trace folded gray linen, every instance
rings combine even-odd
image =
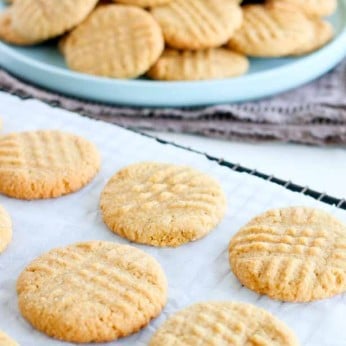
[[[102,104],[73,98],[55,93],[30,84],[15,77],[0,69],[0,89],[24,98],[34,98],[45,102],[53,106],[77,112],[83,115],[102,120],[130,128],[191,133],[234,140],[251,141],[262,141],[267,140],[288,141],[318,145],[329,144],[346,144],[346,58],[339,66],[318,80],[296,89],[276,96],[258,101],[235,104],[226,104],[204,107],[182,108],[141,108]]]

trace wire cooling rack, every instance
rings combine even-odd
[[[237,163],[233,163],[223,159],[212,156],[205,152],[199,151],[195,149],[164,140],[159,138],[145,133],[141,131],[127,128],[127,130],[132,131],[144,136],[155,139],[158,142],[165,145],[170,145],[202,155],[208,159],[217,162],[221,165],[229,168],[236,172],[245,173],[265,180],[269,182],[277,184],[291,191],[301,193],[311,197],[321,202],[346,210],[346,199],[344,198],[340,199],[323,192],[316,191],[311,189],[307,186],[302,186],[291,181],[284,180],[273,175],[268,175],[259,171],[245,167]],[[5,87],[1,87],[0,91],[5,91],[24,100],[34,98],[22,93],[18,90],[9,92]],[[60,105],[54,102],[50,102],[40,101],[54,108],[61,108]],[[89,117],[86,113],[77,113],[82,116]],[[116,125],[121,127],[125,128],[120,125]]]

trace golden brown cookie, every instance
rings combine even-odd
[[[203,237],[216,227],[223,217],[226,210],[226,198],[219,184],[212,178],[190,167],[150,162],[144,162],[131,165],[121,170],[111,178],[102,192],[100,205],[104,222],[115,233],[132,241],[157,246],[177,246]]]
[[[148,71],[148,76],[154,79],[161,80],[193,80],[214,79],[218,79],[237,76],[243,74],[248,70],[249,64],[248,59],[244,56],[238,53],[233,52],[227,49],[218,48],[198,51],[181,51],[170,49],[165,50],[163,54],[152,68]]]
[[[16,0],[10,8],[10,12],[7,13],[6,21],[7,35],[4,34],[5,29],[0,29],[1,34],[0,38],[15,44],[33,44],[41,42],[60,35],[71,29],[85,19],[92,10],[96,4],[98,0],[39,0]]]
[[[167,284],[164,272],[157,261],[153,257],[134,247],[110,242],[90,241],[52,250],[33,261],[23,272],[18,279],[17,288],[19,303],[19,308],[23,316],[38,330],[50,336],[61,340],[79,343],[96,342],[106,342],[120,338],[136,332],[145,326],[160,313],[167,300]]]
[[[333,26],[328,22],[317,19],[313,20],[314,30],[314,34],[312,39],[305,45],[296,50],[293,54],[294,55],[300,55],[307,54],[316,50],[322,47],[326,44],[333,38],[334,32]]]
[[[118,3],[137,6],[142,7],[149,7],[156,6],[169,3],[170,2],[174,0],[113,0],[116,1]]]
[[[175,0],[165,5],[158,6],[152,9],[152,13],[159,23],[162,28],[166,43],[173,48],[191,50],[212,48],[220,46],[227,42],[236,30],[240,27],[242,20],[242,12],[239,6],[235,1],[223,0]]]
[[[2,40],[12,44],[21,45],[30,45],[34,43],[34,42],[21,36],[13,29],[12,22],[12,9],[9,8],[4,11],[0,13],[0,40]]]
[[[313,22],[294,6],[284,3],[264,5],[248,5],[243,7],[244,20],[242,25],[229,42],[229,47],[234,50],[249,56],[264,57],[278,57],[292,54],[312,41],[314,32],[314,27]]]
[[[308,15],[314,17],[321,17],[328,16],[335,12],[335,11],[337,7],[337,0],[270,0],[267,2],[275,3],[282,2],[286,2],[290,4],[290,5],[294,5],[298,7],[302,10]]]
[[[100,167],[100,156],[95,146],[91,143],[83,138],[71,134],[58,131],[46,131],[38,131],[15,133],[0,137],[0,193],[13,197],[21,199],[39,199],[56,197],[76,191],[83,187],[93,179],[97,173]]]
[[[163,38],[160,27],[150,14],[141,8],[131,6],[117,5],[101,6],[92,13],[89,18],[67,36],[64,41],[62,49],[65,55],[66,61],[69,67],[74,70],[85,73],[109,77],[122,78],[134,78],[144,73],[156,62],[163,50],[164,45]]]
[[[4,251],[10,242],[12,238],[12,224],[11,219],[9,215],[4,208],[0,205],[0,253]]]
[[[298,346],[298,342],[294,334],[285,324],[265,310],[261,309],[249,304],[230,302],[207,302],[195,304],[182,310],[167,319],[154,335],[148,346],[193,346],[197,345],[238,346]]]
[[[19,344],[17,343],[7,335],[4,332],[0,331],[0,346],[19,346]]]
[[[304,207],[293,207],[287,208],[270,210],[252,220],[239,231],[232,239],[229,247],[230,263],[234,273],[243,285],[261,294],[265,294],[272,298],[284,301],[307,302],[327,298],[346,291],[346,226],[326,212],[316,209]]]

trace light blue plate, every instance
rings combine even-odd
[[[346,56],[346,0],[339,0],[338,11],[330,20],[334,26],[336,33],[335,39],[320,50],[304,57],[275,59],[251,59],[251,68],[247,75],[231,79],[191,82],[162,82],[146,80],[122,80],[96,77],[69,71],[55,45],[43,45],[27,48],[14,47],[0,42],[0,65],[14,74],[24,79],[49,89],[65,94],[89,100],[127,105],[146,106],[196,106],[221,103],[237,102],[256,99],[280,93],[308,82],[320,76],[332,68]],[[5,6],[0,4],[0,12]]]

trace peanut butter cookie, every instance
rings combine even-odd
[[[78,190],[91,181],[96,175],[100,167],[100,156],[95,146],[88,141],[82,138],[71,134],[58,131],[38,131],[15,133],[0,137],[0,193],[16,198],[23,199],[40,199],[56,197],[70,193]]]
[[[237,233],[231,241],[229,248],[230,263],[233,271],[241,283],[252,290],[278,300],[297,302],[307,302],[327,298],[346,291],[346,226],[329,214],[323,211],[305,207],[292,207],[288,208],[270,210],[252,220]]]
[[[162,53],[164,46],[163,36],[160,27],[151,15],[143,9],[134,6],[116,5],[105,5],[98,8],[79,26],[66,37],[62,45],[62,49],[68,66],[72,69],[80,72],[107,77],[122,78],[134,78],[143,74],[153,65]]]
[[[242,11],[236,1],[222,0],[175,0],[163,5],[152,8],[152,13],[162,27],[165,40],[168,45],[174,48],[191,50],[212,48],[220,46],[227,42],[242,23]]]
[[[0,253],[4,251],[10,242],[12,238],[12,224],[10,216],[2,206],[0,206]]]
[[[249,64],[248,59],[243,55],[231,51],[227,49],[219,48],[212,49],[195,51],[181,51],[170,49],[165,50],[163,54],[152,68],[148,71],[148,76],[154,79],[161,80],[193,80],[218,79],[237,76],[244,74],[248,70]]]
[[[98,342],[109,342],[136,332],[145,326],[160,313],[167,300],[167,284],[165,275],[157,261],[149,255],[131,246],[101,241],[90,241],[52,250],[33,261],[23,272],[18,279],[17,286],[19,308],[23,316],[38,330],[50,336],[61,340],[79,343]]]
[[[212,178],[196,170],[189,167],[150,162],[145,162],[131,165],[121,170],[110,179],[102,193],[100,202],[103,219],[107,226],[115,233],[132,241],[157,246],[171,246],[175,247],[203,237],[216,227],[223,217],[226,210],[226,198],[219,184]]]
[[[298,346],[298,342],[294,334],[285,324],[265,310],[261,309],[249,304],[230,302],[207,302],[196,304],[182,310],[167,319],[154,335],[148,346],[193,346],[197,345],[238,346],[262,345],[269,346]]]

